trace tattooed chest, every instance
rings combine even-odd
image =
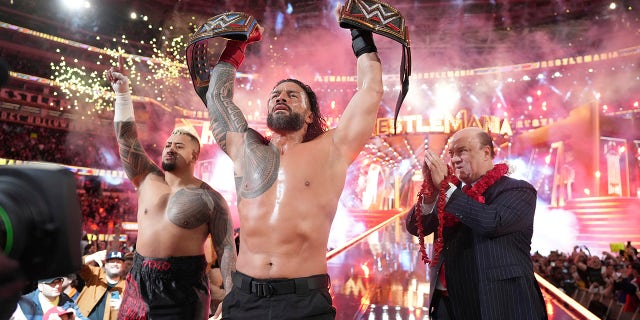
[[[208,223],[213,211],[214,207],[213,201],[206,190],[193,188],[195,189],[181,189],[171,196],[167,204],[166,215],[167,219],[180,228],[193,229],[198,227],[206,223]]]
[[[272,148],[263,146],[250,150],[245,158],[243,169],[243,176],[238,181],[239,184],[238,189],[239,195],[243,198],[255,198],[265,193],[275,182],[278,176],[278,171],[280,164],[280,157]]]

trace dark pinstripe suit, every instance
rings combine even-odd
[[[460,188],[454,191],[446,205],[445,210],[457,216],[461,221],[457,226],[443,229],[445,245],[439,263],[446,262],[446,278],[448,291],[457,320],[476,319],[496,320],[531,319],[547,319],[546,311],[540,290],[534,277],[530,254],[536,198],[536,190],[527,182],[507,177],[503,177],[484,192],[486,204],[482,204],[469,198]],[[435,209],[430,214],[423,216],[423,226],[426,234],[436,232],[438,223]],[[412,208],[407,219],[407,230],[414,235],[418,235]],[[431,279],[437,279],[438,265],[431,268]],[[433,280],[431,287],[431,297],[436,284]]]

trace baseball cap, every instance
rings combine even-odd
[[[59,316],[73,314],[73,311],[71,310],[66,310],[63,308],[59,306],[57,306],[50,309],[44,314],[43,319],[44,320],[49,320],[51,315],[55,315]]]
[[[50,284],[51,283],[57,280],[63,281],[64,280],[63,277],[53,277],[51,278],[47,278],[39,280],[37,281],[40,283]]]
[[[108,253],[106,257],[106,260],[115,259],[119,259],[123,261],[125,260],[124,255],[122,252],[118,251],[112,251]]]

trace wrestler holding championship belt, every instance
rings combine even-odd
[[[247,42],[253,32],[254,36],[251,41],[260,41],[261,35],[258,23],[254,17],[241,12],[229,12],[212,17],[196,31],[191,37],[186,52],[187,63],[194,88],[198,95],[206,105],[206,93],[209,87],[210,73],[211,66],[209,61],[208,48],[208,40],[212,38],[221,37],[230,40],[242,42]],[[244,56],[244,47],[240,52]]]
[[[407,26],[404,18],[399,11],[389,5],[373,0],[351,0],[346,2],[339,18],[339,22],[341,27],[354,30],[358,29],[367,30],[385,37],[393,39],[403,45],[402,60],[400,68],[401,91],[398,97],[394,114],[394,133],[397,132],[397,119],[403,102],[409,88],[409,78],[411,74],[411,63],[410,40]]]
[[[382,68],[373,39],[372,28],[377,33],[388,27],[388,22],[380,23],[380,17],[386,17],[389,12],[398,13],[387,5],[367,0],[367,5],[382,11],[378,14],[369,12],[371,20],[364,16],[358,18],[362,25],[351,25],[352,47],[357,65],[357,90],[348,103],[336,128],[328,130],[314,93],[309,86],[296,79],[285,79],[278,82],[269,95],[267,125],[273,133],[269,140],[248,126],[247,120],[233,100],[236,73],[242,62],[246,45],[260,40],[262,28],[248,15],[234,12],[214,17],[194,34],[187,49],[187,59],[195,90],[207,106],[213,135],[218,145],[233,160],[238,202],[238,210],[242,234],[232,288],[222,302],[222,319],[335,319],[336,313],[329,290],[330,281],[327,271],[326,253],[329,234],[349,166],[354,161],[371,136],[383,93]],[[204,41],[213,37],[223,37],[229,39],[216,64],[210,65]],[[349,14],[350,3],[337,8],[336,15],[339,19]]]

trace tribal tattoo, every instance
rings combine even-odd
[[[189,229],[194,229],[210,220],[210,214],[214,209],[214,204],[208,192],[200,188],[186,187],[175,192],[170,198],[167,205],[167,218],[178,227]]]
[[[265,144],[264,138],[254,130],[250,129],[247,133],[246,138],[245,153],[243,165],[244,176],[239,187],[239,196],[243,198],[254,198],[259,196],[266,192],[277,180],[280,158],[280,154],[277,148],[271,144]]]
[[[114,121],[116,135],[119,147],[119,151],[124,170],[127,175],[134,185],[138,186],[149,173],[154,173],[162,176],[162,170],[152,161],[148,157],[138,139],[135,123],[132,121]]]
[[[236,190],[240,198],[254,198],[263,194],[276,182],[279,164],[279,152],[261,135],[248,127],[247,121],[242,112],[233,102],[233,93],[236,71],[229,63],[218,63],[212,71],[210,86],[207,96],[207,107],[209,114],[213,136],[222,149],[229,154],[226,138],[227,132],[245,133],[244,152],[241,175],[236,177]]]
[[[236,259],[236,253],[235,242],[233,236],[233,228],[229,211],[226,201],[222,195],[214,190],[209,186],[203,183],[203,185],[209,195],[214,206],[209,224],[209,230],[212,237],[213,244],[221,270],[221,273],[223,278],[225,291],[228,293],[231,289],[233,285],[231,275],[235,271]]]
[[[207,94],[207,109],[209,113],[211,127],[214,138],[221,148],[227,153],[226,136],[227,132],[237,132],[242,133],[246,131],[248,127],[247,122],[240,108],[235,105],[233,101],[233,90],[235,82],[235,70],[229,63],[218,63],[212,71],[210,88]]]

